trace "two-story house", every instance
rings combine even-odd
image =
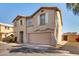
[[[15,35],[17,38],[17,42],[20,43],[31,44],[46,45],[54,45],[61,42],[62,27],[62,22],[61,11],[56,7],[42,7],[38,9],[35,13],[30,16],[19,16],[19,15],[13,20],[14,26],[14,31]]]
[[[0,41],[4,38],[8,36],[9,34],[13,33],[13,25],[2,23],[0,23]]]

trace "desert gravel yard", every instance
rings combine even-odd
[[[79,42],[70,42],[66,43],[65,45],[63,45],[61,49],[68,51],[70,51],[70,53],[79,54]]]
[[[69,53],[69,51],[60,50],[56,49],[47,49],[43,50],[41,49],[37,49],[25,47],[21,47],[17,44],[13,43],[9,43],[8,45],[8,43],[0,42],[0,56],[74,56],[72,55],[77,56],[79,54],[73,54]]]

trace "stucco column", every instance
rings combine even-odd
[[[51,32],[51,45],[56,46],[57,41],[56,40],[53,32]]]
[[[17,43],[20,43],[20,39],[19,32],[18,30],[16,37],[17,35]]]
[[[27,35],[25,30],[24,32],[23,39],[23,43],[26,44],[27,44]]]

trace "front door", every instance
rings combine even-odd
[[[23,31],[20,31],[20,43],[23,43]]]

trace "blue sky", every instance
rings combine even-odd
[[[12,24],[12,20],[18,15],[23,15],[27,16],[32,14],[38,9],[41,7],[46,6],[53,6],[51,7],[56,6],[57,7],[61,10],[62,14],[63,26],[63,32],[79,32],[79,16],[75,16],[72,12],[72,11],[67,10],[66,5],[63,3],[24,3],[26,4],[22,3],[14,3],[16,4],[8,3],[10,4],[6,3],[8,4],[2,4],[4,3],[1,4],[0,2],[0,22],[5,23]]]

